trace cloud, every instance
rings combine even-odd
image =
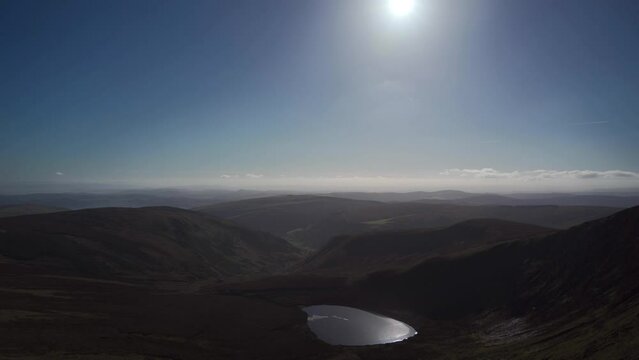
[[[55,173],[57,176],[63,176],[64,174],[65,173],[59,171]]]
[[[264,178],[264,175],[260,174],[249,173],[244,175],[232,174],[224,174],[220,176],[220,178],[225,179],[236,179],[242,177],[252,179],[257,179]]]
[[[504,179],[527,180],[567,179],[598,179],[633,178],[639,178],[639,173],[629,171],[615,170],[602,171],[586,170],[533,170],[521,171],[517,170],[509,172],[498,171],[492,168],[472,169],[461,169],[455,168],[453,169],[447,169],[441,172],[440,175],[454,177],[484,179]]]
[[[612,174],[613,172],[614,177],[629,178],[636,178],[638,174],[633,172],[623,171],[611,171]]]

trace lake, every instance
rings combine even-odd
[[[307,323],[311,330],[321,340],[332,345],[360,346],[392,343],[402,341],[417,334],[414,328],[409,325],[391,318],[350,307],[330,305],[316,305],[302,308],[308,314]]]

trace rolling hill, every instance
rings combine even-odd
[[[57,212],[69,210],[64,208],[44,206],[31,204],[21,204],[19,205],[8,205],[0,206],[0,218],[7,217],[26,215],[41,214]]]
[[[609,194],[603,193],[577,193],[573,194],[551,193],[526,193],[504,194],[482,193],[472,193],[454,190],[437,191],[427,192],[422,191],[402,193],[346,192],[332,193],[328,196],[360,200],[370,200],[384,202],[408,202],[415,201],[430,204],[471,205],[482,205],[535,206],[547,205],[562,206],[595,206],[625,208],[639,206],[639,197],[636,192],[628,194],[618,193]]]
[[[319,271],[237,284],[229,289],[233,294],[256,293],[279,304],[339,304],[391,315],[412,325],[420,332],[415,337],[392,346],[356,348],[341,351],[340,355],[361,359],[511,359],[515,360],[558,359],[635,359],[639,341],[639,241],[639,206],[562,231],[540,232],[529,237],[526,230],[512,239],[460,252],[454,250],[435,257],[427,257],[416,263],[397,261],[399,256],[393,257],[391,263],[385,263],[386,254],[414,253],[423,242],[407,240],[382,234],[363,234],[336,240],[309,260]],[[504,235],[522,225],[478,219],[457,225],[463,228],[504,229]],[[346,279],[343,272],[348,269],[370,271],[365,277]],[[453,226],[436,232],[464,233]],[[345,251],[351,241],[358,245]]]
[[[580,194],[576,195],[568,194],[535,194],[537,195],[527,194],[523,195],[519,194],[508,195],[488,194],[469,194],[470,196],[446,200],[439,200],[427,198],[418,200],[419,202],[430,203],[483,206],[492,205],[521,206],[583,206],[604,207],[627,208],[635,206],[639,206],[639,197],[635,196],[597,195]]]
[[[603,207],[517,206],[473,206],[442,204],[431,204],[416,202],[396,202],[388,203],[372,201],[345,199],[323,196],[302,195],[298,196],[280,196],[223,203],[196,209],[200,211],[233,221],[249,228],[268,232],[286,239],[302,248],[320,249],[335,236],[375,231],[384,231],[448,227],[459,222],[474,219],[490,218],[531,224],[544,227],[561,229],[612,214],[619,209]]]
[[[103,192],[71,192],[49,193],[9,194],[0,194],[0,205],[31,204],[48,207],[63,208],[74,210],[103,207],[140,207],[163,206],[177,207],[185,209],[217,203],[267,196],[275,192],[242,190],[235,191],[225,190],[198,190],[176,189],[140,189],[138,190],[128,190]]]
[[[201,213],[166,207],[133,209],[125,208],[104,208],[15,217],[0,219],[0,255],[13,261],[63,272],[89,276],[122,277],[202,278],[207,277],[223,278],[232,276],[281,270],[292,261],[298,259],[300,252],[284,240],[265,233],[248,230]]]
[[[284,238],[302,247],[319,248],[329,239],[334,236],[351,230],[351,224],[341,221],[341,214],[348,211],[355,211],[379,204],[376,202],[345,199],[325,196],[303,195],[288,195],[246,200],[225,203],[194,209],[202,212],[233,221],[249,228],[267,232]],[[359,230],[360,226],[356,224],[355,229]]]
[[[359,275],[383,269],[397,268],[407,268],[429,258],[445,256],[461,252],[471,252],[489,246],[509,241],[514,241],[547,235],[555,231],[550,229],[526,224],[490,219],[479,219],[466,221],[443,229],[433,230],[415,230],[391,231],[344,236],[335,238],[322,249],[306,260],[300,270],[306,272],[325,272],[331,274]]]
[[[474,206],[439,204],[426,204],[414,202],[410,203],[392,203],[368,208],[358,211],[347,212],[346,217],[352,222],[366,224],[380,230],[427,228],[448,226],[463,221],[473,219],[490,218],[518,222],[559,229],[564,229],[618,212],[618,208],[579,206],[496,206],[491,205],[481,206]]]
[[[467,198],[476,195],[476,194],[455,190],[442,190],[429,192],[424,191],[406,192],[339,192],[326,194],[329,196],[348,199],[376,201],[383,202],[406,202],[422,200],[447,201],[457,200]]]
[[[639,255],[639,206],[566,230],[553,233],[545,236],[498,244],[488,249],[468,254],[429,259],[409,269],[374,273],[359,285],[383,298],[387,294],[392,294],[393,301],[400,299],[404,308],[410,308],[431,318],[444,319],[459,318],[492,310],[506,311],[510,316],[530,316],[535,319],[547,321],[554,317],[559,318],[569,313],[611,307],[626,306],[625,302],[639,300],[639,264],[636,260]]]

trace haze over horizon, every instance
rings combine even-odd
[[[0,187],[20,193],[36,187],[84,189],[94,183],[116,188],[193,186],[308,191],[399,191],[457,189],[475,191],[580,191],[639,188],[639,47],[627,46],[639,37],[639,3],[634,1],[550,0],[520,2],[493,0],[462,1],[418,0],[411,9],[389,8],[387,0],[263,1],[72,1],[61,2],[17,1],[0,2],[0,78],[4,86],[0,90]]]

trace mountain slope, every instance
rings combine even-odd
[[[435,228],[448,226],[471,219],[491,218],[524,223],[553,228],[567,228],[591,220],[612,214],[619,209],[603,207],[516,206],[468,206],[444,204],[432,204],[416,202],[396,202],[390,203],[345,199],[323,196],[302,195],[298,196],[280,196],[224,203],[196,209],[200,211],[231,220],[249,228],[268,232],[286,239],[302,247],[319,250],[335,236],[377,231]],[[432,196],[460,196],[455,192],[443,192]]]
[[[333,225],[343,212],[356,210],[378,204],[377,202],[344,199],[324,196],[304,195],[286,195],[224,203],[195,209],[202,212],[227,219],[250,228],[271,233],[285,238],[304,247],[318,248],[323,245],[326,240],[349,229],[341,224]],[[324,223],[324,226],[317,226]]]
[[[639,264],[636,260],[639,256],[639,207],[620,212],[614,215],[540,238],[513,242],[497,245],[487,250],[468,255],[428,260],[408,270],[375,274],[361,283],[363,287],[382,296],[386,293],[393,294],[394,300],[400,299],[402,305],[433,318],[457,318],[492,309],[507,309],[513,314],[528,315],[541,312],[547,317],[553,315],[558,317],[566,312],[609,305],[639,294]]]
[[[134,209],[120,208],[105,208],[0,219],[0,255],[18,262],[84,275],[99,276],[116,276],[215,277],[219,278],[250,273],[278,270],[300,255],[298,251],[284,240],[264,233],[247,230],[200,213],[167,207]]]
[[[400,203],[383,204],[366,208],[350,211],[345,215],[351,222],[367,224],[378,230],[429,228],[447,226],[470,219],[489,218],[518,222],[559,229],[568,228],[592,220],[607,216],[619,211],[619,209],[606,207],[554,206],[470,206],[443,204],[428,204],[416,202]]]
[[[393,345],[348,350],[348,354],[360,359],[510,359],[517,360],[556,359],[635,359],[639,342],[639,255],[639,208],[633,208],[565,230],[519,238],[466,252],[428,258],[415,265],[393,262],[394,269],[383,269],[358,279],[345,279],[344,274],[333,277],[310,273],[234,285],[231,290],[236,294],[257,292],[274,302],[297,306],[301,304],[337,304],[355,307],[391,316],[411,324],[419,333],[409,340]],[[394,250],[392,237],[382,243],[390,245],[377,251],[373,246],[370,256]],[[359,258],[343,258],[357,266]]]
[[[402,193],[346,192],[327,194],[336,197],[360,200],[371,200],[383,202],[409,202],[414,201],[431,204],[468,205],[494,205],[527,206],[555,205],[556,206],[596,206],[626,208],[639,205],[639,197],[631,194],[589,194],[585,193],[569,194],[548,193],[518,194],[510,194],[506,195],[486,193],[470,193],[453,190],[443,190],[445,191],[423,192],[424,191]]]
[[[302,267],[303,271],[312,272],[322,271],[331,273],[360,274],[386,268],[405,268],[431,257],[444,256],[456,253],[473,251],[479,248],[504,242],[525,239],[535,236],[546,235],[554,231],[538,226],[491,219],[481,219],[462,222],[447,228],[436,230],[413,230],[380,232],[338,237],[334,239],[322,249],[307,260]]]
[[[446,201],[462,199],[475,195],[475,194],[454,190],[441,190],[443,191],[423,192],[425,191],[408,192],[404,193],[390,192],[379,193],[375,192],[339,192],[326,194],[332,196],[342,198],[358,200],[367,200],[385,202],[406,202],[422,200],[435,200]]]
[[[0,205],[27,204],[37,204],[43,206],[65,208],[74,210],[103,207],[139,207],[166,206],[182,208],[190,208],[223,202],[267,196],[273,192],[240,190],[236,191],[218,190],[157,189],[156,189],[133,190],[91,193],[76,193],[72,192],[50,193],[39,193],[8,195],[0,195]]]

